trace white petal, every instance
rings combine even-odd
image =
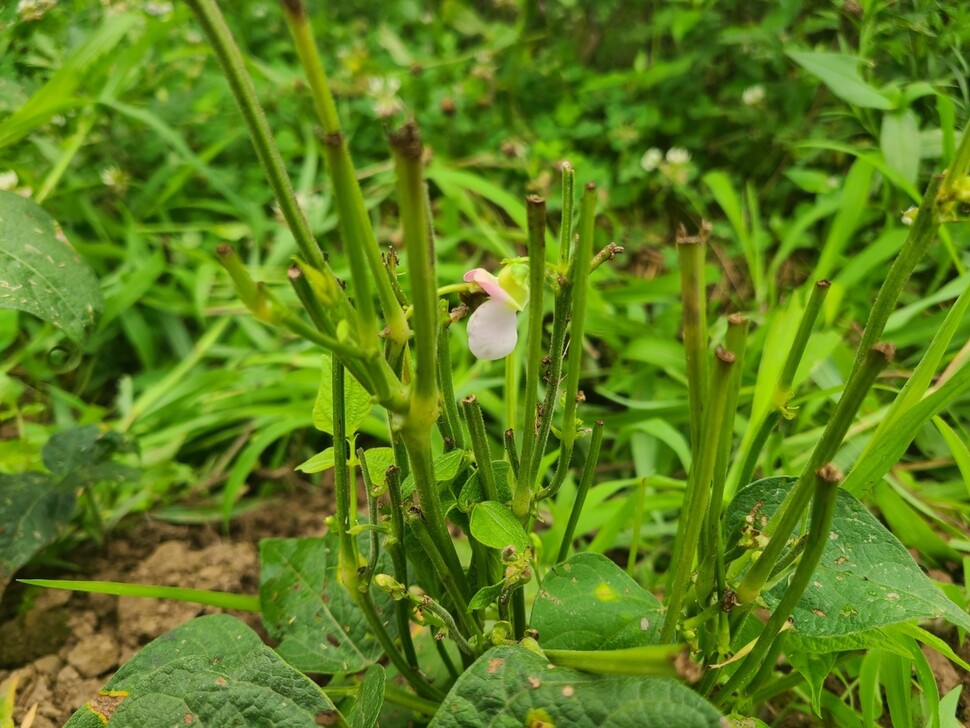
[[[514,350],[517,339],[515,310],[501,301],[490,299],[478,307],[469,318],[467,329],[470,350],[477,358],[485,360],[496,360],[505,357]]]

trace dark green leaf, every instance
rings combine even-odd
[[[36,553],[56,539],[60,529],[71,519],[75,505],[75,494],[72,488],[67,488],[48,476],[40,473],[29,472],[20,474],[0,474],[0,594],[15,571],[29,561]]]
[[[492,548],[503,549],[510,545],[520,552],[524,551],[527,547],[529,542],[526,532],[507,506],[494,501],[485,501],[478,504],[472,509],[470,519],[470,528],[473,536],[483,544]]]
[[[673,680],[660,678],[597,676],[569,668],[552,666],[545,657],[518,645],[495,647],[476,661],[455,683],[431,724],[432,728],[465,728],[469,726],[489,726],[493,728],[518,728],[543,725],[577,728],[643,728],[647,726],[676,726],[680,728],[721,728],[720,715],[710,704],[687,687]]]
[[[479,610],[487,607],[498,599],[504,588],[504,582],[500,582],[496,584],[485,586],[478,590],[469,602],[469,610]]]
[[[600,554],[580,553],[553,568],[544,579],[532,611],[531,625],[538,631],[541,647],[551,649],[590,650],[608,650],[657,644],[662,620],[660,612],[661,604],[655,596],[641,587],[613,562]]]
[[[269,634],[279,641],[276,651],[289,663],[301,670],[328,674],[359,671],[374,663],[383,653],[364,616],[337,578],[337,539],[332,533],[322,538],[286,539],[266,539],[260,542],[260,598],[263,622]],[[373,595],[379,609],[388,615],[392,614],[390,598],[374,589]],[[378,571],[387,569],[379,560]],[[395,630],[392,624],[387,627],[393,634]],[[362,546],[368,542],[361,539]]]
[[[792,614],[795,634],[812,637],[831,637],[854,634],[889,625],[929,618],[943,618],[965,629],[970,629],[970,616],[945,596],[920,569],[904,546],[856,498],[841,490],[836,501],[836,511],[826,546],[813,580]],[[795,479],[779,477],[761,480],[741,490],[730,505],[725,520],[730,545],[734,542],[746,516],[757,509],[759,521],[770,516],[780,505]],[[784,588],[783,584],[763,595],[770,608],[778,603]]]
[[[240,621],[227,615],[208,615],[193,620],[153,641],[127,662],[99,693],[78,710],[67,724],[67,728],[101,728],[109,721],[112,728],[166,728],[189,725],[214,726],[278,726],[315,728],[330,716],[336,717],[335,708],[314,683],[285,662],[261,642],[257,634]]]
[[[103,309],[103,300],[99,284],[93,273],[66,240],[51,217],[32,200],[10,192],[0,191],[0,304],[0,308],[16,309],[30,313],[60,328],[72,340],[79,343],[85,341],[95,329]]]

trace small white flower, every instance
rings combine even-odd
[[[7,191],[11,191],[15,189],[19,181],[17,173],[9,169],[8,171],[0,173],[0,190]]]
[[[43,15],[56,5],[57,0],[19,0],[17,7],[17,11],[23,21],[35,21],[41,19]]]
[[[690,154],[686,149],[678,147],[671,147],[666,154],[666,161],[672,165],[685,165],[690,162],[691,156]]]
[[[742,101],[745,106],[756,106],[761,104],[765,98],[765,89],[761,84],[747,87],[742,94]]]
[[[148,15],[156,17],[165,17],[171,14],[174,8],[173,3],[169,2],[156,2],[148,1],[144,7],[145,11]]]
[[[641,156],[640,164],[643,169],[648,172],[655,171],[663,160],[663,153],[659,148],[651,147]]]
[[[370,77],[368,81],[368,90],[374,101],[374,112],[380,118],[386,118],[395,115],[404,109],[404,105],[397,95],[401,85],[400,80],[394,77],[387,78],[383,77]]]
[[[917,217],[918,209],[917,207],[913,206],[904,211],[902,215],[901,221],[903,225],[907,226],[911,226]]]

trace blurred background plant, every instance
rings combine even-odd
[[[851,365],[855,343],[878,283],[907,233],[902,218],[930,173],[942,169],[953,153],[954,130],[967,123],[969,6],[958,2],[600,2],[442,2],[332,3],[312,9],[317,39],[331,59],[331,77],[381,244],[400,246],[384,127],[416,116],[433,155],[428,164],[442,283],[456,281],[470,267],[521,252],[525,238],[525,191],[542,193],[555,211],[557,164],[568,158],[605,198],[597,248],[615,239],[627,252],[590,293],[583,418],[607,421],[602,467],[577,530],[592,551],[609,552],[649,588],[663,571],[690,456],[674,231],[714,223],[707,274],[715,339],[724,334],[727,312],[743,310],[753,321],[739,411],[765,406],[778,372],[753,368],[760,351],[782,350],[805,302],[791,291],[821,277],[833,281],[821,322],[795,379],[798,416],[772,433],[758,473],[797,471]],[[135,448],[122,459],[139,469],[90,486],[97,516],[76,521],[91,535],[138,510],[177,520],[218,519],[306,481],[293,467],[328,444],[327,435],[311,431],[308,409],[319,384],[318,354],[249,318],[213,259],[218,243],[232,242],[256,277],[278,284],[295,245],[278,218],[225,85],[186,9],[180,3],[25,1],[0,8],[0,185],[40,201],[101,279],[106,305],[99,329],[80,351],[70,350],[57,330],[22,313],[0,310],[0,472],[39,470],[42,449],[53,433],[102,422]],[[970,553],[966,394],[925,429],[873,495],[882,516],[925,565],[958,576]],[[336,218],[312,111],[277,3],[242,3],[232,18],[315,236],[336,238]],[[966,288],[970,227],[954,224],[918,268],[885,331],[899,349],[880,386],[898,390],[955,298]],[[490,421],[502,423],[504,404],[486,390],[503,382],[502,366],[473,360],[458,334],[453,354],[457,397],[475,389]],[[885,401],[875,392],[840,458],[852,463],[873,433]],[[567,480],[544,538],[558,544],[575,484]],[[965,360],[970,321],[963,317],[944,364]],[[376,416],[361,432],[382,438]]]

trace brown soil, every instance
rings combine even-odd
[[[15,583],[9,586],[0,608],[0,685],[12,678],[16,680],[15,725],[24,726],[29,712],[36,709],[31,728],[50,728],[63,725],[78,708],[91,699],[125,661],[152,639],[199,615],[223,610],[179,602],[46,590],[41,591],[25,613],[13,617],[27,592],[23,586]],[[257,548],[260,538],[319,535],[323,530],[323,519],[330,509],[325,493],[305,487],[283,501],[267,502],[263,507],[234,521],[227,538],[218,525],[177,526],[146,518],[116,530],[102,548],[87,546],[64,557],[81,567],[81,572],[28,574],[32,577],[87,579],[178,586],[250,594],[258,592]],[[260,630],[257,614],[236,613],[251,626]]]

